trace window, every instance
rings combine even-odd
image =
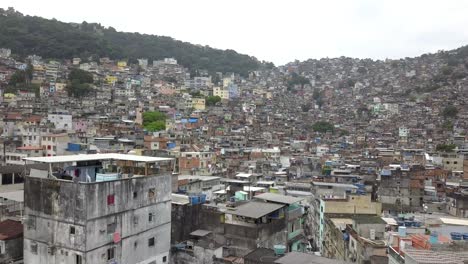
[[[107,225],[107,234],[111,234],[115,232],[116,227],[116,223],[111,223]]]
[[[29,216],[27,220],[26,221],[27,225],[27,229],[30,230],[35,230],[36,228],[36,217],[34,216]]]
[[[108,195],[107,198],[107,205],[114,205],[115,201],[115,198],[113,194],[112,195]]]
[[[148,221],[151,222],[154,220],[154,214],[153,213],[149,213],[148,217]]]
[[[76,234],[76,230],[74,226],[70,226],[70,233],[71,235],[75,235]]]
[[[107,251],[107,260],[113,260],[115,256],[115,248],[113,247],[114,248],[109,248]]]
[[[137,192],[133,192],[133,197],[134,199],[137,198],[138,194],[137,196]]]
[[[148,240],[148,246],[151,247],[155,245],[155,238],[153,237],[149,239]]]
[[[453,164],[458,164],[458,162],[456,161],[454,161]]]
[[[75,264],[82,264],[82,256],[80,255],[76,255],[76,259]]]
[[[167,256],[163,256],[162,260],[164,264],[165,263],[167,262]]]
[[[148,192],[148,198],[153,198],[155,195],[155,188],[150,188]]]
[[[37,255],[38,251],[38,245],[36,243],[32,243],[30,246],[31,251],[32,253]]]

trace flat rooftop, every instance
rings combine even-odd
[[[210,176],[192,175],[178,175],[178,180],[196,180],[205,181],[216,180],[221,179],[221,177],[215,176]]]
[[[298,264],[340,264],[351,263],[334,259],[331,259],[310,254],[299,252],[289,252],[284,256],[274,261],[274,263],[281,264],[293,264],[291,263]]]
[[[156,157],[133,155],[128,154],[110,153],[105,154],[87,154],[69,155],[61,156],[39,157],[32,157],[24,158],[25,161],[30,161],[42,163],[63,163],[76,162],[87,161],[106,160],[110,160],[131,161],[138,162],[151,163],[165,161],[170,161],[174,159],[170,158]]]
[[[271,202],[284,204],[288,204],[288,205],[300,202],[301,201],[305,199],[301,198],[298,198],[296,197],[279,194],[271,193],[265,193],[261,194],[254,196],[254,198]]]
[[[316,186],[325,186],[340,187],[345,188],[358,189],[358,187],[354,185],[350,184],[333,183],[325,182],[319,182],[313,181],[312,184]]]
[[[275,211],[283,207],[284,205],[277,204],[273,203],[258,202],[254,201],[250,201],[250,202],[243,204],[239,206],[234,210],[229,210],[224,213],[229,214],[247,217],[255,219],[262,217]]]

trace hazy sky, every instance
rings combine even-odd
[[[137,0],[131,1],[111,0],[81,0],[77,1],[59,0],[1,0],[0,7],[4,8],[11,6],[25,14],[57,19],[66,22],[98,22],[105,26],[111,26],[120,31],[136,32],[169,36],[181,40],[223,49],[233,49],[239,52],[255,56],[262,60],[272,61],[278,65],[299,59],[345,56],[382,59],[414,56],[443,49],[450,49],[468,44],[468,1],[464,0],[294,0],[285,1],[269,0]]]

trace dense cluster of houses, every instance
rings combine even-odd
[[[170,201],[170,248],[156,243],[156,248],[164,248],[152,263],[304,263],[422,263],[428,259],[436,261],[450,254],[456,264],[466,261],[464,237],[468,238],[468,202],[468,106],[468,78],[448,74],[445,52],[410,59],[379,61],[344,58],[313,60],[292,63],[271,69],[259,69],[244,77],[234,73],[212,73],[202,70],[191,72],[172,58],[150,61],[143,59],[133,62],[106,58],[83,60],[78,58],[62,61],[47,60],[35,55],[18,61],[8,49],[0,49],[0,255],[0,262],[23,259],[23,251],[14,250],[24,237],[19,226],[28,222],[28,208],[34,204],[25,193],[28,178],[54,169],[46,164],[34,164],[30,161],[52,162],[63,156],[123,154],[142,157],[160,157],[173,160],[170,166],[171,195],[153,205]],[[68,96],[69,72],[75,68],[91,73],[94,80],[92,93],[79,98]],[[37,90],[8,86],[15,72],[33,68],[31,83]],[[165,114],[165,128],[158,131],[144,129],[144,113],[155,111]],[[89,263],[93,257],[75,245],[75,264]],[[39,251],[29,240],[24,246],[24,257],[30,259]],[[103,254],[103,261],[125,260],[113,250]],[[103,242],[103,248],[122,243],[120,238]],[[450,66],[453,72],[466,72],[465,65]],[[442,73],[449,80],[440,84],[437,79]],[[90,182],[97,181],[97,173],[89,177]],[[155,245],[154,238],[147,241],[150,248]],[[54,254],[43,252],[45,261]],[[125,175],[143,174],[141,170]],[[302,77],[308,82],[294,82]],[[70,166],[78,166],[70,159]]]

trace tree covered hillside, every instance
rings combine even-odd
[[[0,9],[0,47],[11,49],[13,53],[22,56],[34,54],[53,59],[69,59],[75,57],[86,59],[91,56],[98,57],[109,57],[113,59],[127,59],[133,62],[140,58],[148,58],[150,61],[170,57],[177,59],[178,63],[192,70],[205,69],[211,72],[235,72],[243,75],[262,66],[262,62],[258,61],[255,57],[240,54],[232,50],[221,50],[180,41],[167,37],[135,33],[118,32],[113,27],[105,28],[99,24],[82,22],[81,24],[65,23],[59,21],[24,15],[12,9]]]

